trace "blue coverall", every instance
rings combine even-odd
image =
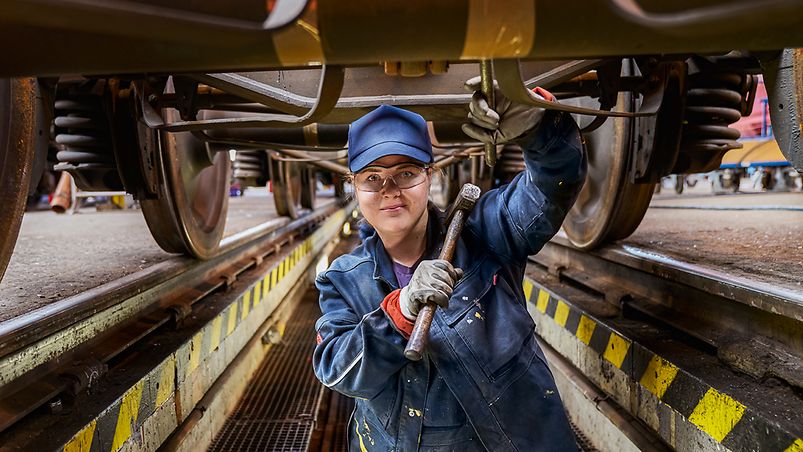
[[[534,323],[526,310],[522,282],[527,257],[538,252],[557,231],[582,186],[586,172],[586,156],[578,128],[570,114],[549,111],[522,146],[527,170],[517,175],[511,183],[485,193],[468,217],[452,263],[466,272],[456,285],[447,310],[438,309],[433,321],[425,358],[418,362],[411,362],[402,355],[407,341],[379,305],[388,294],[398,288],[392,264],[376,232],[352,253],[339,257],[316,278],[323,316],[317,321],[318,342],[313,357],[314,372],[324,385],[356,399],[356,408],[349,425],[350,449],[387,451],[484,450],[576,450],[576,445],[552,376],[534,336]],[[435,258],[444,233],[441,214],[431,208],[428,229],[429,258]]]

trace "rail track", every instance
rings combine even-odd
[[[35,422],[24,419],[32,413],[57,414],[64,411],[75,411],[75,400],[93,392],[107,373],[126,364],[132,353],[142,353],[157,332],[178,331],[197,320],[199,310],[209,309],[203,301],[229,292],[236,285],[234,304],[239,304],[227,318],[227,334],[245,320],[249,311],[255,311],[261,298],[267,299],[269,290],[281,285],[281,280],[292,272],[296,264],[309,261],[332,237],[323,237],[313,240],[316,231],[328,228],[329,235],[337,231],[350,208],[333,203],[308,213],[297,220],[275,219],[225,239],[219,254],[204,262],[180,256],[0,324],[0,443],[14,442],[16,436],[8,431],[10,426]],[[258,287],[246,286],[249,300],[240,295],[243,277],[254,279],[253,273],[258,273]]]
[[[731,449],[785,450],[801,443],[803,435],[803,379],[801,369],[803,344],[803,294],[778,288],[766,283],[741,278],[626,245],[611,245],[594,252],[584,252],[572,247],[565,238],[558,236],[530,261],[523,288],[540,337],[610,399],[676,450],[712,450],[724,447]],[[580,424],[582,431],[594,431],[594,427]],[[633,431],[628,425],[619,425],[622,432]]]
[[[297,220],[277,219],[224,240],[222,254],[206,262],[179,257],[0,324],[0,442],[14,446],[65,449],[80,443],[94,450],[116,450],[140,433],[134,443],[146,450],[158,444],[211,444],[233,407],[223,407],[218,399],[232,381],[241,387],[233,392],[247,392],[249,372],[256,372],[278,331],[288,324],[292,310],[281,302],[304,292],[303,278],[332,241],[352,209],[332,204]],[[593,252],[581,251],[560,235],[530,260],[522,289],[568,409],[578,430],[599,440],[600,422],[614,427],[618,439],[605,439],[607,448],[620,449],[623,444],[650,450],[705,450],[757,448],[764,450],[785,450],[801,443],[803,419],[801,356],[803,352],[803,294],[625,245],[610,245]],[[582,412],[602,413],[601,417],[575,415]],[[252,369],[233,374],[234,365]],[[322,417],[343,421],[330,412],[335,406]],[[329,443],[313,435],[312,442]],[[576,405],[585,397],[588,406]],[[318,436],[329,427],[319,427]]]

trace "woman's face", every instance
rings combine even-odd
[[[425,181],[409,188],[401,189],[395,183],[404,185],[403,178],[410,176],[410,172],[405,171],[405,163],[421,165],[418,161],[405,156],[391,155],[376,160],[367,167],[355,175],[355,194],[364,218],[381,234],[404,235],[410,233],[425,217],[431,181],[430,172],[425,172]],[[379,191],[374,192],[361,190],[359,181],[369,179],[375,181],[379,181],[392,174],[396,174],[393,180],[387,180]],[[400,178],[401,182],[393,181]]]

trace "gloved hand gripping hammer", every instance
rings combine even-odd
[[[451,261],[466,218],[480,197],[481,192],[480,188],[472,184],[468,183],[463,185],[450,211],[449,217],[450,221],[444,244],[439,255],[439,259]],[[427,343],[430,329],[436,307],[433,303],[428,303],[422,307],[418,314],[413,330],[404,352],[406,358],[415,361],[420,360]]]

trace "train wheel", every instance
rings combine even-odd
[[[269,166],[270,170],[270,178],[275,206],[278,215],[285,216],[295,219],[300,216],[301,206],[301,198],[302,186],[301,169],[299,163],[279,159],[278,153],[271,153]]]
[[[764,69],[764,79],[769,99],[769,108],[773,134],[779,145],[781,152],[797,171],[803,173],[803,139],[801,139],[801,129],[803,129],[803,49],[784,49],[776,57],[761,62]]]
[[[307,167],[301,170],[301,184],[300,203],[301,207],[311,210],[314,210],[316,204],[317,192],[317,175],[315,169],[311,167]]]
[[[592,249],[604,243],[621,239],[630,235],[640,223],[648,207],[656,184],[636,184],[629,182],[628,165],[633,148],[633,120],[628,118],[609,118],[601,127],[584,136],[588,153],[588,175],[584,186],[575,204],[568,214],[563,224],[565,232],[574,245],[582,249]],[[635,111],[634,97],[627,92],[619,95],[617,110]],[[589,98],[580,102],[585,106],[598,108],[598,104]],[[592,119],[584,118],[587,122]]]
[[[206,145],[188,132],[172,133],[150,131],[150,144],[156,148],[157,196],[153,199],[141,199],[140,203],[148,226],[155,240],[165,251],[188,254],[200,259],[210,258],[216,253],[225,227],[231,172],[231,164],[227,152],[212,152]],[[166,113],[166,121],[178,120],[178,113],[169,109]]]
[[[33,129],[35,122],[36,109],[35,99],[36,87],[34,79],[0,79],[0,197],[3,206],[0,210],[0,281],[3,276],[15,246],[24,211],[35,153],[35,135]]]

